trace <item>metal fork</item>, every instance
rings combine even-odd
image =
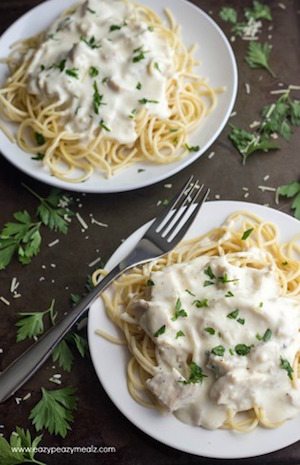
[[[193,181],[192,175],[167,208],[165,208],[160,216],[154,220],[134,249],[96,285],[94,289],[86,296],[80,302],[69,314],[50,329],[36,342],[2,372],[0,376],[0,402],[4,402],[32,376],[49,356],[53,350],[78,320],[88,309],[91,304],[110,283],[125,271],[135,266],[163,256],[172,250],[182,239],[194,220],[201,206],[209,195],[209,189],[205,190],[203,185],[199,184],[198,180]],[[199,200],[198,204],[194,203]]]

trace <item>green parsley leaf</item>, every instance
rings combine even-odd
[[[28,338],[33,338],[40,335],[44,332],[44,318],[47,314],[53,322],[56,316],[54,309],[55,300],[53,299],[51,303],[49,308],[43,312],[38,312],[18,313],[19,316],[22,317],[16,324],[18,328],[16,342],[20,342]]]
[[[136,89],[141,90],[142,89],[142,85],[141,82],[138,82],[136,86]]]
[[[95,13],[97,12],[89,7],[87,7],[87,11],[88,11],[93,14],[97,14]]]
[[[65,72],[67,75],[76,79],[79,79],[78,72],[79,72],[78,68],[69,68],[65,70]]]
[[[210,266],[209,266],[205,269],[204,270],[204,274],[205,274],[211,279],[216,279],[216,277],[213,272]]]
[[[280,368],[281,368],[287,371],[288,376],[292,381],[293,379],[293,373],[294,371],[292,367],[287,359],[282,359],[284,358],[280,357]]]
[[[201,300],[194,300],[192,303],[193,306],[194,304],[197,308],[201,308],[208,307],[208,299],[203,299]]]
[[[272,46],[267,43],[262,44],[262,43],[251,41],[249,44],[247,54],[245,60],[251,68],[261,68],[265,69],[275,78],[275,75],[269,64],[269,59],[272,48]]]
[[[186,311],[182,308],[180,307],[182,306],[180,298],[179,297],[176,301],[175,308],[175,313],[173,317],[172,316],[172,321],[176,321],[179,317],[187,317],[188,315]]]
[[[253,7],[251,8],[245,8],[245,15],[248,20],[252,18],[255,20],[264,19],[271,21],[272,17],[270,7],[256,0],[254,0],[253,3]]]
[[[277,191],[280,195],[288,198],[292,198],[294,197],[291,207],[294,212],[294,216],[298,219],[300,220],[300,182],[294,181],[293,181],[289,183],[289,184],[278,187]]]
[[[248,355],[250,351],[252,346],[248,346],[245,344],[237,344],[235,347],[235,351],[237,355],[244,356]]]
[[[44,154],[38,152],[36,155],[36,156],[30,158],[33,160],[39,161],[43,160],[44,156]]]
[[[89,73],[90,77],[94,77],[98,76],[99,72],[97,68],[93,66],[92,65],[89,69]]]
[[[74,344],[82,358],[84,358],[86,354],[88,351],[88,344],[86,339],[78,334],[74,332],[73,332],[71,333],[70,334],[69,339],[73,340]]]
[[[204,287],[210,286],[215,284],[213,281],[205,280],[203,284]]]
[[[122,25],[117,25],[113,24],[115,25],[111,25],[109,30],[110,32],[114,31],[119,30],[124,26]]]
[[[222,7],[219,13],[220,18],[224,21],[234,24],[237,22],[237,13],[235,9],[231,7],[224,7],[226,6]]]
[[[189,289],[185,289],[185,293],[186,292],[190,295],[194,297],[195,297],[195,294],[190,291]]]
[[[234,352],[232,348],[229,348],[229,352],[231,356],[232,355],[233,357],[234,353]]]
[[[186,385],[189,384],[193,384],[202,383],[204,378],[208,376],[204,374],[202,368],[195,363],[196,362],[191,362],[189,365],[190,373],[189,377],[187,381],[178,381]]]
[[[36,449],[44,436],[40,435],[33,439],[31,439],[31,435],[29,430],[25,430],[17,426],[15,431],[13,431],[8,442],[4,437],[0,436],[0,460],[1,464],[6,465],[14,465],[26,463],[32,463],[42,465],[46,465],[44,462],[38,461],[34,457]]]
[[[239,324],[244,325],[245,323],[245,319],[241,318],[238,318],[237,321]]]
[[[51,65],[55,68],[59,69],[60,72],[64,71],[66,62],[66,59],[62,59],[58,64]]]
[[[99,125],[101,128],[108,132],[111,132],[111,130],[105,123],[103,119],[101,119]]]
[[[242,157],[243,164],[245,164],[249,156],[255,152],[260,151],[268,152],[270,150],[275,150],[279,149],[278,145],[274,141],[268,137],[263,135],[249,132],[243,129],[232,126],[232,129],[228,137],[232,142],[234,146],[239,152]]]
[[[250,228],[245,231],[244,232],[241,238],[241,240],[247,240],[247,239],[251,234],[254,230],[254,228]]]
[[[184,143],[184,148],[190,152],[198,152],[200,150],[200,146],[199,145],[195,146],[190,146],[186,143],[185,145]]]
[[[81,36],[80,39],[82,41],[88,46],[92,49],[100,48],[101,46],[101,44],[99,42],[97,45],[95,37],[93,35],[89,40],[87,37],[83,36]]]
[[[166,325],[161,326],[154,334],[154,337],[157,337],[165,333],[166,327]]]
[[[138,102],[141,104],[153,103],[157,104],[160,102],[156,100],[146,99],[148,98],[141,98],[143,99],[139,99]]]
[[[59,366],[67,372],[70,372],[72,368],[74,358],[72,353],[66,341],[67,340],[62,340],[55,348],[52,353],[52,359],[54,363],[57,362]]]
[[[225,272],[224,275],[217,278],[219,282],[226,284],[226,283],[235,282],[239,281],[239,279],[235,278],[237,279],[229,279],[227,274]]]
[[[207,327],[203,329],[205,330],[203,331],[205,331],[211,335],[214,335],[215,333],[215,329],[211,327]]]
[[[0,270],[6,268],[11,261],[15,252],[17,253],[19,261],[24,265],[30,263],[33,257],[37,255],[40,249],[41,240],[40,229],[41,223],[32,221],[31,217],[27,211],[19,211],[13,214],[16,222],[9,222],[5,224],[3,229],[0,234]]]
[[[221,345],[219,345],[215,347],[211,350],[212,355],[213,354],[219,356],[223,356],[225,352],[225,347]]]
[[[24,187],[28,190],[40,200],[40,204],[37,209],[37,214],[44,225],[48,227],[52,230],[66,234],[68,231],[69,223],[65,220],[74,214],[70,210],[67,206],[59,206],[62,205],[68,205],[70,202],[70,200],[65,194],[63,200],[60,189],[54,188],[52,189],[48,197],[44,198],[37,194],[31,189],[27,186],[23,184]]]
[[[156,61],[154,64],[154,68],[161,72],[160,67],[159,69],[159,65]]]
[[[133,63],[136,63],[145,59],[145,54],[148,53],[147,51],[143,50],[143,47],[139,47],[133,50],[134,55],[135,54],[132,59]]]
[[[34,407],[31,411],[29,418],[35,427],[36,431],[39,431],[44,428],[51,434],[59,435],[64,438],[69,430],[71,429],[70,424],[73,420],[73,416],[72,412],[76,407],[77,403],[77,399],[74,395],[75,389],[71,387],[67,387],[57,390],[48,390],[44,388],[41,388],[42,394],[42,398]]]
[[[43,134],[36,132],[35,133],[35,137],[37,144],[37,145],[41,146],[41,145],[45,144],[46,141],[43,135]]]
[[[148,278],[146,285],[149,287],[156,285],[155,284],[153,280],[149,279]]]
[[[268,342],[271,339],[272,335],[272,331],[268,328],[265,332],[263,336],[261,336],[258,334],[256,334],[256,338],[260,341]]]
[[[236,319],[238,317],[239,313],[239,309],[237,309],[233,311],[228,314],[227,313],[227,318],[232,319]]]
[[[228,291],[225,295],[226,298],[232,297],[235,295],[230,291]]]
[[[99,93],[97,83],[98,82],[94,81],[93,86],[94,91],[93,96],[93,105],[94,111],[98,116],[99,112],[99,108],[101,105],[105,105],[107,104],[102,101],[104,95],[100,94]]]
[[[264,106],[261,113],[263,119],[260,130],[263,134],[268,136],[273,133],[277,133],[282,136],[285,140],[289,141],[292,135],[292,106],[294,102],[289,98],[289,93],[285,92],[276,102],[269,105]]]
[[[184,337],[185,335],[183,331],[181,330],[179,330],[176,334],[176,338],[174,339],[178,339],[180,337]]]

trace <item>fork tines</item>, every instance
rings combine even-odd
[[[204,185],[200,183],[198,179],[194,179],[192,175],[173,201],[163,212],[161,216],[157,218],[153,225],[157,233],[170,243],[180,241],[192,223],[202,205],[208,197],[210,190],[204,188]]]

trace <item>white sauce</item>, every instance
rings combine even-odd
[[[212,429],[220,427],[226,419],[226,413],[229,408],[234,412],[246,411],[256,405],[263,408],[268,419],[273,422],[285,420],[295,416],[300,410],[300,389],[293,387],[287,371],[281,367],[281,358],[288,361],[291,366],[300,347],[300,303],[295,299],[282,296],[274,271],[271,267],[257,269],[232,265],[232,259],[236,261],[246,253],[241,253],[220,257],[200,257],[188,263],[177,264],[151,274],[151,279],[155,284],[151,289],[152,293],[151,300],[147,306],[142,302],[139,323],[154,341],[157,347],[158,368],[155,376],[148,381],[148,386],[163,404],[184,422]],[[187,380],[190,374],[189,367],[191,356],[207,376],[202,383],[192,384],[184,384],[177,381]],[[181,301],[180,308],[184,309],[188,316],[180,316],[173,322],[177,298]],[[247,355],[239,355],[234,351],[237,344],[244,344],[251,347]],[[262,251],[252,248],[247,254],[255,260],[262,258]],[[224,356],[215,355],[210,351],[221,344],[225,349]],[[207,307],[198,308],[193,303],[196,299],[202,301],[207,298]],[[257,339],[257,335],[264,336],[267,330],[271,331],[271,337],[265,341]],[[204,271],[210,266],[215,279],[211,279]],[[165,324],[165,332],[155,338],[154,334]],[[217,277],[225,277],[233,281],[224,283]],[[237,309],[239,314],[231,318],[227,316]],[[178,331],[183,331],[185,336],[176,338]],[[214,334],[207,332],[204,328],[213,328]],[[212,281],[212,285],[204,286],[204,281]],[[186,289],[196,296],[190,295]]]
[[[134,143],[137,138],[134,118],[140,109],[146,108],[149,113],[163,119],[169,116],[166,88],[168,78],[174,74],[173,51],[165,40],[156,31],[151,29],[132,4],[117,0],[89,0],[80,3],[73,13],[55,22],[48,30],[45,39],[38,48],[29,69],[28,91],[47,104],[57,100],[64,106],[63,121],[65,130],[71,133],[80,133],[83,140],[88,140],[92,138],[101,121],[104,134],[120,143],[129,144]],[[96,110],[94,102],[97,91],[100,97],[101,103]],[[138,101],[143,99],[147,100],[146,104]]]

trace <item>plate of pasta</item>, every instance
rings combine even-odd
[[[224,34],[211,17],[194,5],[184,0],[142,0],[138,3],[127,0],[82,0],[74,4],[74,0],[48,0],[29,11],[12,25],[0,38],[0,150],[9,161],[27,174],[51,185],[83,192],[113,192],[131,190],[158,182],[176,173],[194,161],[208,149],[221,132],[231,113],[237,92],[237,67],[231,47]]]
[[[164,444],[192,454],[217,458],[238,458],[255,456],[271,452],[287,446],[300,439],[300,332],[300,222],[288,215],[261,205],[232,201],[214,201],[205,203],[183,242],[168,255],[123,274],[92,306],[89,313],[88,334],[91,357],[101,384],[120,411],[141,430]],[[148,223],[133,233],[116,251],[107,264],[107,271],[116,265],[134,246],[146,230]],[[105,270],[97,270],[93,276],[94,282],[98,282]]]

